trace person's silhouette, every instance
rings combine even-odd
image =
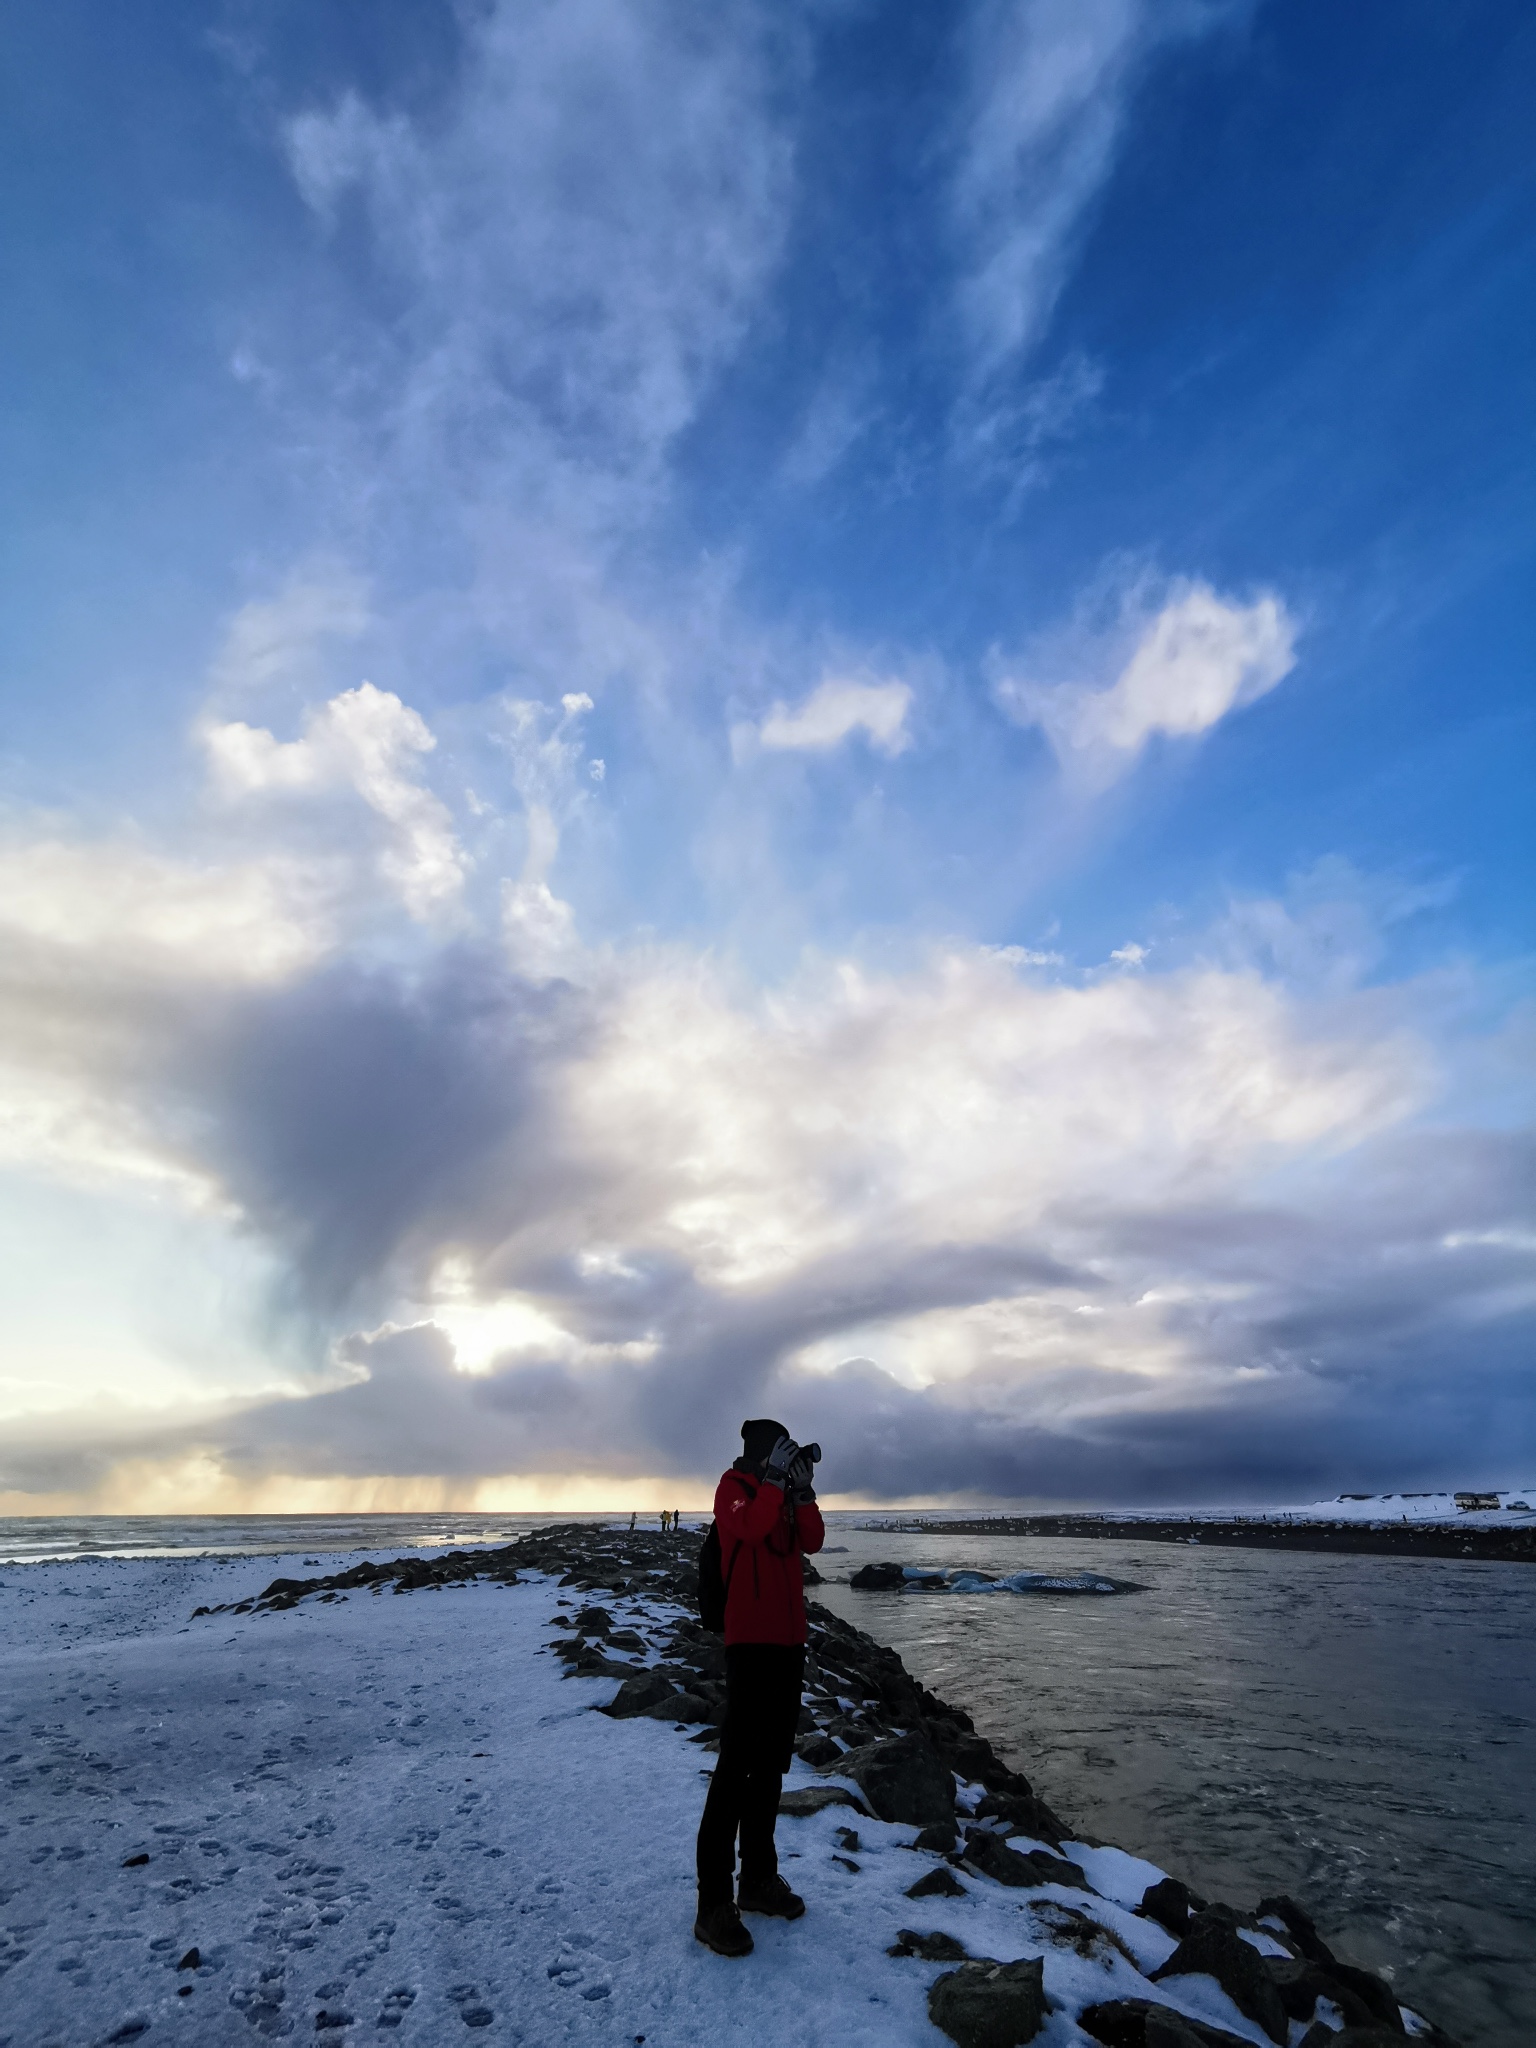
[[[697,1838],[698,1903],[695,1936],[723,1956],[745,1955],[754,1945],[739,1915],[743,1910],[796,1919],[806,1908],[778,1873],[774,1833],[783,1775],[789,1766],[799,1716],[807,1634],[801,1556],[821,1549],[825,1533],[812,1482],[812,1453],[800,1450],[777,1420],[757,1419],[742,1424],[744,1453],[722,1477],[714,1501],[726,1595],[724,1624],[727,1698],[720,1748]],[[741,1858],[740,1886],[732,1898],[738,1832]]]

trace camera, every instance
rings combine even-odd
[[[815,1442],[799,1446],[800,1454],[808,1458],[813,1465],[820,1463],[822,1456],[822,1450],[820,1444]]]

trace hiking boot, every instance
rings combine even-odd
[[[751,1883],[743,1881],[738,1888],[738,1909],[793,1920],[803,1915],[806,1909],[803,1899],[795,1894],[781,1875],[776,1874],[769,1878]]]
[[[754,1945],[753,1938],[743,1924],[735,1906],[729,1899],[717,1906],[699,1911],[694,1928],[695,1938],[720,1955],[730,1957],[744,1956],[752,1952]]]

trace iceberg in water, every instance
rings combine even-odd
[[[1142,1589],[1139,1585],[1087,1570],[1067,1574],[1024,1570],[1000,1576],[972,1568],[940,1569],[890,1563],[867,1564],[853,1574],[849,1582],[854,1589],[927,1592],[1106,1595]]]

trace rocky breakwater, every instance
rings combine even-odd
[[[1131,1899],[1087,1868],[1108,1857],[1119,1870],[1133,1861],[1075,1836],[1026,1778],[1003,1762],[965,1713],[918,1684],[893,1651],[811,1602],[805,1697],[796,1752],[820,1779],[785,1791],[780,1812],[804,1817],[834,1806],[915,1831],[906,1844],[926,1865],[905,1892],[913,1902],[958,1903],[978,1887],[1003,1887],[1029,1909],[1021,1931],[1040,1953],[1004,1958],[971,1955],[953,1932],[902,1929],[890,1956],[950,1965],[929,1986],[930,2019],[961,2048],[1017,2048],[1042,2030],[1051,2008],[1044,1983],[1044,1951],[1053,1946],[1133,1974],[1134,1992],[1075,2002],[1076,2026],[1106,2048],[1253,2048],[1254,2041],[1192,2011],[1218,1989],[1250,2028],[1280,2048],[1390,2048],[1411,2036],[1431,2048],[1456,2048],[1447,2033],[1401,2007],[1386,1980],[1336,1958],[1301,1905],[1283,1895],[1261,1899],[1251,1912],[1200,1898],[1173,1877],[1160,1878]],[[698,1536],[618,1531],[577,1524],[542,1529],[501,1548],[410,1557],[304,1580],[281,1578],[233,1611],[282,1612],[302,1599],[437,1590],[486,1579],[513,1585],[525,1571],[553,1576],[574,1595],[549,1646],[571,1676],[617,1681],[599,1710],[616,1719],[644,1717],[666,1722],[704,1748],[717,1748],[725,1703],[724,1645],[696,1620]],[[852,1827],[838,1831],[850,1870],[860,1841]]]

